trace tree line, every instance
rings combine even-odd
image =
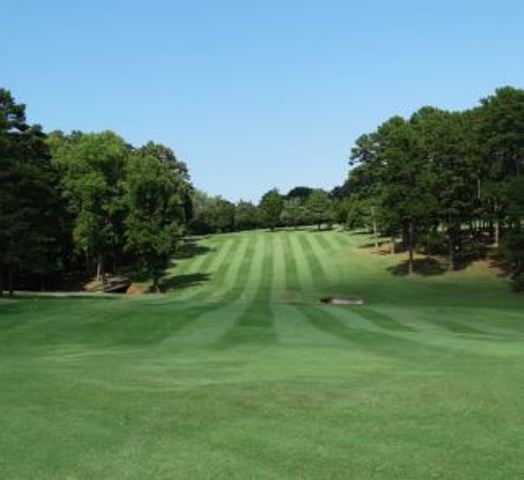
[[[367,227],[377,236],[389,236],[391,248],[395,249],[396,239],[400,239],[400,248],[408,252],[408,272],[413,273],[415,267],[414,252],[419,250],[428,254],[442,254],[447,256],[449,270],[455,270],[472,258],[479,257],[490,245],[510,263],[515,289],[524,289],[524,233],[521,225],[524,215],[524,178],[522,174],[524,159],[524,90],[506,87],[497,90],[473,108],[462,111],[448,111],[429,106],[420,109],[407,118],[395,116],[382,123],[377,129],[358,138],[351,153],[349,174],[346,183],[337,189],[337,195],[341,200],[341,213],[350,229]]]
[[[489,252],[497,252],[510,266],[515,289],[524,291],[524,232],[521,225],[524,214],[524,90],[505,86],[470,109],[453,112],[425,106],[407,118],[393,116],[375,130],[358,137],[351,152],[348,177],[344,183],[329,192],[300,185],[283,194],[274,188],[264,194],[258,204],[241,200],[235,204],[219,196],[209,196],[193,187],[188,168],[167,146],[152,142],[136,148],[114,132],[86,133],[78,131],[45,133],[40,126],[27,124],[24,105],[16,102],[8,90],[0,89],[0,293],[16,288],[50,288],[82,272],[84,277],[105,281],[106,274],[126,268],[153,280],[155,290],[174,252],[185,236],[261,228],[312,226],[319,229],[337,222],[352,230],[364,227],[371,231],[378,247],[379,237],[388,238],[392,253],[399,249],[407,252],[407,272],[415,272],[415,252],[447,257],[449,271]]]
[[[190,231],[196,234],[219,233],[264,228],[274,229],[278,227],[293,227],[314,225],[319,229],[323,227],[332,225],[336,216],[334,200],[331,193],[323,190],[306,187],[295,187],[286,194],[282,194],[275,188],[265,193],[257,205],[250,201],[241,200],[235,204],[219,196],[211,197],[197,190],[193,194],[193,211],[194,215],[189,225]]]
[[[6,290],[12,292],[15,286],[27,288],[45,288],[73,272],[84,271],[86,277],[93,275],[103,282],[108,270],[115,271],[119,266],[129,265],[153,279],[154,289],[158,288],[159,279],[180,239],[186,234],[188,223],[192,215],[192,187],[186,165],[177,160],[172,150],[163,145],[151,142],[137,148],[132,146],[114,132],[84,133],[77,131],[67,134],[57,131],[45,135],[40,126],[27,124],[24,105],[16,102],[8,90],[0,89],[0,294]]]
[[[183,238],[189,234],[200,234],[282,226],[331,223],[333,219],[331,197],[326,191],[299,187],[282,196],[275,188],[265,194],[258,205],[243,200],[235,204],[220,197],[211,197],[193,187],[187,165],[177,159],[173,151],[165,145],[149,142],[139,147],[134,147],[113,131],[94,133],[75,131],[68,134],[60,131],[45,133],[40,126],[27,124],[24,104],[17,103],[9,91],[0,88],[0,294],[7,290],[12,293],[15,288],[39,289],[60,288],[71,279],[73,285],[90,278],[105,282],[107,274],[125,270],[153,281],[153,288],[158,291],[160,279]]]

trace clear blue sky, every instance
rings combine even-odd
[[[95,131],[112,128],[136,146],[150,139],[170,145],[189,166],[195,184],[205,191],[235,200],[242,198],[258,200],[261,193],[274,186],[284,191],[297,184],[332,188],[346,177],[348,153],[356,136],[375,128],[380,122],[395,113],[406,115],[426,103],[452,109],[471,106],[500,85],[524,86],[524,2],[520,0],[361,1],[253,0],[166,1],[148,0],[33,1],[4,0],[1,10],[0,47],[0,85],[11,90],[18,100],[27,103],[29,119],[51,129]]]

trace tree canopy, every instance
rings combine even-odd
[[[335,190],[340,209],[336,216],[345,217],[351,227],[376,225],[381,233],[392,237],[401,236],[404,248],[409,252],[408,271],[414,271],[414,249],[423,247],[427,252],[446,247],[450,270],[456,270],[473,252],[481,250],[489,237],[496,247],[503,232],[506,238],[505,251],[514,260],[521,236],[522,213],[519,209],[519,193],[523,187],[520,179],[524,155],[524,91],[506,86],[480,102],[479,106],[466,111],[450,112],[431,107],[423,107],[406,119],[396,116],[386,121],[375,130],[358,138],[351,153],[349,177],[343,186]],[[522,275],[522,263],[514,261],[514,277]]]
[[[393,254],[399,247],[407,252],[406,271],[416,272],[416,252],[446,256],[449,270],[460,269],[467,261],[487,251],[497,252],[510,263],[516,288],[524,289],[524,184],[521,176],[524,164],[524,90],[504,86],[466,111],[448,111],[425,105],[407,118],[396,115],[356,139],[349,158],[349,173],[345,182],[330,192],[309,186],[296,186],[283,196],[275,187],[264,194],[257,206],[249,201],[232,202],[221,196],[210,196],[192,187],[188,166],[168,146],[150,141],[136,148],[112,130],[92,133],[54,131],[46,135],[40,126],[27,124],[24,105],[15,101],[9,91],[0,88],[0,293],[15,287],[41,288],[62,274],[83,271],[86,278],[93,276],[103,281],[122,266],[144,272],[159,289],[161,277],[182,236],[259,228],[296,227],[303,225],[331,225],[335,220],[351,229],[367,229],[372,232],[376,248],[386,238]]]

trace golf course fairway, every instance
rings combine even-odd
[[[393,272],[406,256],[380,254],[367,247],[370,237],[339,231],[260,231],[209,236],[196,241],[185,258],[175,261],[164,284],[167,293],[137,296],[54,298],[32,296],[0,299],[0,479],[253,479],[309,478],[314,479],[524,479],[524,297],[510,292],[507,280],[481,268],[446,274],[403,276]],[[328,296],[355,296],[364,300],[364,305],[355,307],[322,305],[319,299]]]

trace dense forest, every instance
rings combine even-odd
[[[188,167],[166,146],[152,142],[136,148],[114,132],[88,133],[74,131],[68,134],[58,131],[45,133],[40,126],[27,124],[24,104],[17,103],[9,91],[0,89],[0,293],[17,289],[58,289],[70,278],[95,279],[104,282],[108,273],[126,271],[152,279],[153,289],[158,291],[161,278],[172,256],[186,236],[240,230],[311,225],[321,230],[337,223],[351,230],[366,229],[374,235],[376,246],[388,239],[391,252],[407,251],[407,274],[416,272],[415,252],[446,258],[449,270],[456,270],[472,259],[494,254],[507,265],[515,290],[524,290],[524,176],[524,91],[506,86],[480,102],[479,106],[459,113],[425,106],[407,119],[397,115],[357,140],[351,152],[348,177],[342,185],[330,191],[302,186],[283,194],[276,189],[269,190],[257,204],[241,200],[235,204],[221,197],[211,197],[192,186]]]

